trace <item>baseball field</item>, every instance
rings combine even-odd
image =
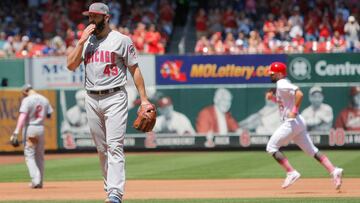
[[[305,202],[340,202],[351,203],[360,202],[360,155],[359,151],[344,150],[340,151],[324,151],[336,165],[342,167],[345,171],[342,190],[336,191],[328,174],[313,158],[306,156],[302,151],[290,151],[286,153],[294,167],[302,174],[302,178],[291,187],[285,190],[280,187],[285,176],[283,171],[269,155],[262,151],[250,152],[176,152],[156,153],[152,152],[134,153],[126,153],[126,173],[127,177],[125,203],[240,203],[244,202],[257,203],[290,202],[294,203]],[[102,190],[102,182],[100,169],[96,152],[88,154],[52,154],[46,155],[44,189],[30,189],[28,185],[29,179],[23,156],[19,155],[0,155],[0,202],[54,202],[58,203],[69,202],[104,202],[105,194]]]

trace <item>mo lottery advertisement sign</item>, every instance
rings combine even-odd
[[[286,55],[231,55],[227,56],[223,55],[219,56],[156,56],[156,80],[158,85],[194,84],[234,84],[257,83],[269,83],[270,81],[267,71],[268,65],[275,61],[286,62]]]

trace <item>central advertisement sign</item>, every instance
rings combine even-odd
[[[320,82],[324,83],[345,82],[360,82],[359,76],[360,76],[360,53],[333,53],[331,54],[296,54],[288,55],[288,70],[290,79],[298,83],[309,83]]]
[[[235,84],[258,83],[271,83],[267,71],[268,66],[273,62],[277,61],[286,63],[286,55],[273,55],[234,55],[200,56],[160,56],[156,57],[156,80],[158,85],[194,84]]]

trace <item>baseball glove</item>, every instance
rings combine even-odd
[[[137,115],[137,117],[134,122],[133,125],[134,128],[142,132],[148,132],[152,130],[156,122],[156,117],[157,115],[155,106],[152,104],[148,104],[144,105],[141,105],[138,110]]]
[[[13,147],[18,147],[20,144],[18,139],[18,135],[16,134],[12,134],[10,138],[10,142]]]

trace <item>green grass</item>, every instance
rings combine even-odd
[[[126,200],[126,203],[289,203],[287,202],[296,203],[352,203],[358,203],[360,200],[359,198],[300,198],[291,198],[293,199],[285,198],[280,198],[276,199],[197,199],[175,200]],[[95,203],[102,202],[102,200],[94,200],[90,201],[50,201],[53,203]],[[5,203],[15,203],[26,202],[24,201],[0,201],[0,202]],[[49,201],[25,201],[31,203],[44,203]]]
[[[283,170],[278,165],[271,156],[264,152],[191,152],[169,153],[150,153],[128,154],[126,158],[126,167],[127,179],[224,179],[247,178],[282,178],[284,174]],[[87,158],[66,158],[59,160],[50,160],[46,161],[45,181],[78,180],[102,180],[98,158],[95,156]],[[318,164],[316,160],[306,155],[300,151],[289,151],[285,153],[294,167],[302,173],[302,177],[309,178],[328,177],[328,175],[321,165]],[[333,151],[324,151],[335,165],[339,166],[345,169],[346,178],[360,178],[360,155],[359,151]],[[29,180],[28,174],[25,163],[18,164],[2,165],[0,168],[0,182],[23,182]]]

